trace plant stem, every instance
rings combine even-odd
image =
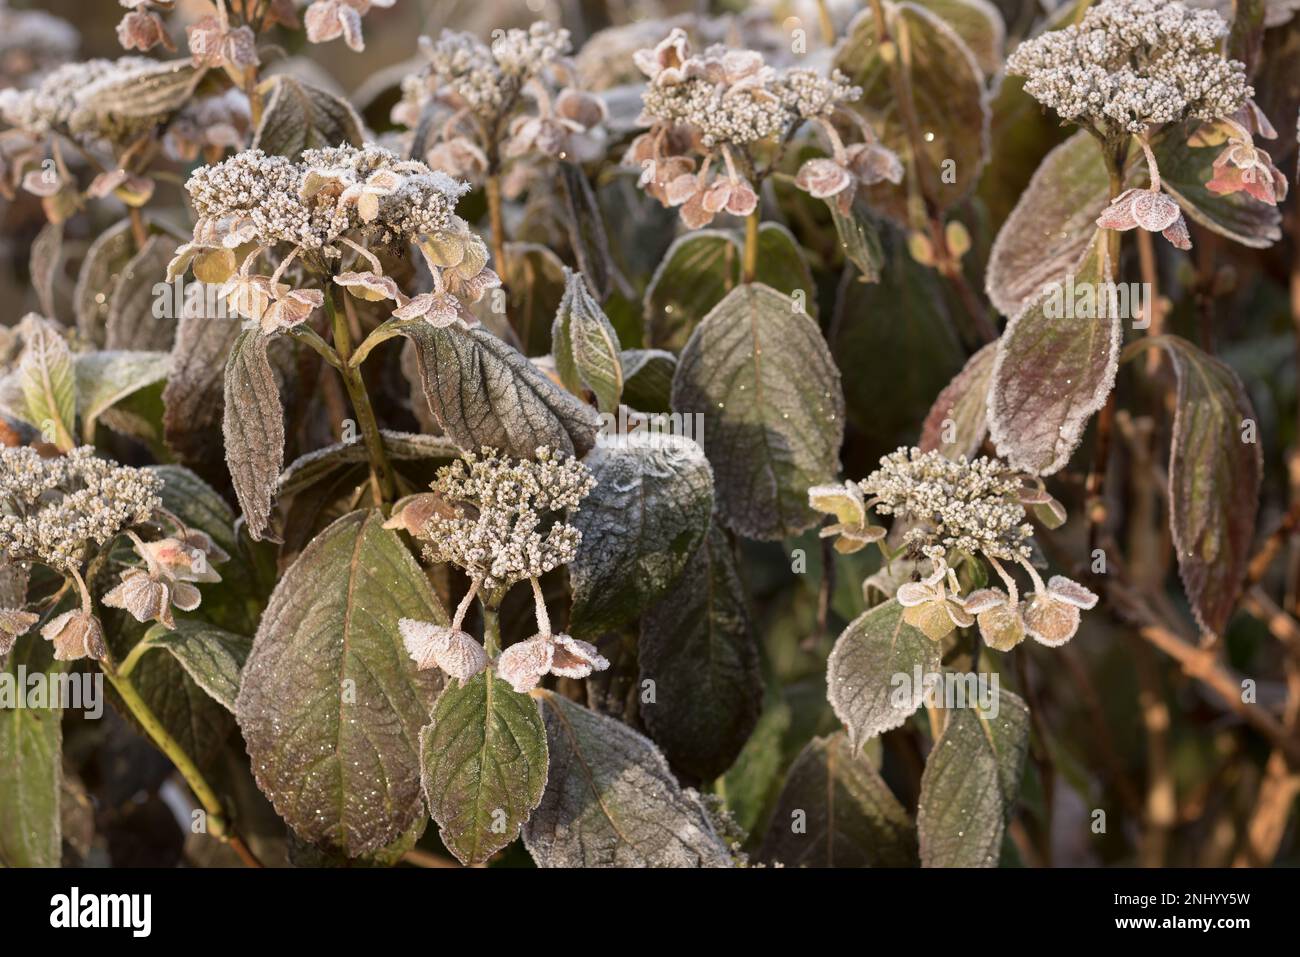
[[[503,283],[508,283],[508,266],[505,249],[505,234],[500,179],[499,173],[492,173],[487,178],[485,186],[486,199],[488,207],[492,247],[496,270]]]
[[[499,606],[486,600],[481,601],[483,620],[483,640],[484,648],[489,657],[493,657],[500,653],[500,631]]]
[[[1090,552],[1097,548],[1100,528],[1106,517],[1106,509],[1102,494],[1108,463],[1116,406],[1116,392],[1113,387],[1098,417],[1094,441],[1093,461],[1085,482],[1085,518]],[[1124,189],[1124,169],[1127,141],[1112,152],[1102,145],[1103,158],[1107,166],[1109,179],[1109,200],[1113,201]],[[1121,233],[1115,230],[1108,230],[1106,238],[1107,246],[1108,272],[1102,276],[1104,282],[1114,282],[1118,280],[1121,249]]]
[[[760,223],[760,212],[756,209],[746,220],[744,248],[742,270],[742,282],[751,283],[755,280],[758,261],[759,229]]]
[[[833,46],[836,38],[835,31],[826,0],[817,0],[817,9],[819,26],[824,43],[828,46]]]
[[[135,718],[153,742],[175,766],[205,811],[207,818],[207,833],[230,845],[247,866],[258,867],[262,866],[239,836],[233,832],[226,819],[220,801],[212,787],[184,748],[165,728],[130,680],[129,674],[114,670],[110,662],[104,661],[103,672]],[[138,657],[135,653],[139,647],[139,643],[123,664],[130,662],[132,666]]]
[[[352,351],[352,341],[346,318],[336,307],[332,292],[325,292],[325,307],[333,327],[334,349],[341,361],[340,372],[352,403],[368,454],[375,505],[379,507],[393,498],[395,487],[393,476],[384,448],[382,439],[360,369],[349,364]]]

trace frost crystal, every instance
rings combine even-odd
[[[368,145],[362,148],[344,146],[304,151],[299,162],[250,150],[195,172],[186,185],[199,218],[195,237],[222,224],[231,246],[251,241],[268,246],[286,242],[310,251],[329,246],[347,232],[357,229],[383,243],[407,242],[449,228],[455,204],[467,186],[416,161],[404,160],[382,147]]]
[[[160,508],[161,479],[147,470],[132,468],[95,457],[94,448],[85,445],[62,457],[45,459],[29,448],[0,448],[0,549],[9,561],[36,561],[64,571],[78,566],[91,545],[102,546],[127,527],[148,522]]]
[[[986,644],[997,651],[1009,651],[1028,635],[1049,646],[1061,645],[1073,636],[1080,622],[1080,611],[1094,606],[1097,597],[1083,586],[1059,575],[1045,585],[1030,559],[1033,527],[1024,521],[1026,503],[1063,515],[1063,510],[1037,480],[1014,470],[995,458],[950,459],[937,452],[904,447],[882,458],[880,467],[861,482],[809,488],[809,506],[834,516],[838,523],[823,529],[822,536],[837,536],[837,549],[850,553],[884,537],[884,530],[868,524],[868,514],[892,515],[906,524],[901,545],[913,556],[925,557],[913,566],[930,565],[928,576],[892,586],[906,622],[935,641],[942,640],[956,629],[977,625]],[[981,588],[963,596],[957,567],[983,558],[1005,588]],[[1028,575],[1035,588],[1022,603],[1018,584],[1001,562],[1016,564]],[[894,555],[881,543],[887,558]]]
[[[511,29],[500,33],[489,47],[471,34],[444,30],[437,42],[422,36],[420,48],[430,63],[423,75],[408,78],[404,86],[404,110],[417,117],[424,104],[432,97],[454,109],[472,112],[491,125],[511,109],[525,84],[548,66],[567,54],[570,48],[568,31],[543,21],[532,23],[527,30]]]
[[[1194,10],[1171,0],[1104,0],[1089,8],[1081,23],[1043,34],[1021,44],[1007,60],[1007,73],[1026,77],[1025,91],[1067,119],[1095,128],[1099,133],[1142,132],[1147,126],[1178,122],[1190,118],[1210,120],[1235,114],[1254,93],[1246,81],[1244,64],[1221,55],[1228,29],[1222,18],[1212,10]]]
[[[535,578],[572,560],[582,535],[575,527],[559,519],[557,513],[576,508],[595,484],[586,467],[579,460],[555,458],[549,449],[538,448],[536,461],[509,459],[486,447],[479,456],[471,452],[440,471],[432,489],[445,501],[452,504],[455,513],[449,516],[435,512],[427,520],[420,535],[430,543],[423,549],[426,561],[454,563],[489,592],[528,578]],[[545,520],[555,519],[543,530]]]

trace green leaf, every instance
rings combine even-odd
[[[1222,635],[1241,595],[1250,558],[1257,515],[1263,467],[1258,435],[1246,435],[1246,428],[1257,429],[1257,417],[1242,382],[1229,366],[1177,336],[1160,336],[1152,342],[1168,352],[1178,381],[1169,470],[1170,527],[1184,588],[1201,630]]]
[[[846,270],[839,287],[829,344],[839,369],[852,371],[844,379],[845,400],[850,420],[869,442],[869,451],[878,456],[914,441],[918,422],[939,392],[961,368],[966,357],[952,315],[933,271],[917,262],[908,253],[900,235],[894,234],[885,254],[879,282],[860,283]]]
[[[128,396],[150,385],[163,381],[168,375],[170,358],[167,352],[97,351],[73,356],[76,382],[77,414],[82,420],[84,429],[89,429],[103,412]]]
[[[991,301],[1000,312],[1011,317],[1041,295],[1047,284],[1063,281],[1082,258],[1096,234],[1096,219],[1107,206],[1109,182],[1101,151],[1093,135],[1080,130],[1045,156],[996,238],[990,255],[985,284]]]
[[[664,350],[654,349],[630,349],[622,351],[620,359],[625,378],[623,400],[629,408],[646,413],[669,412],[671,408],[671,387],[677,363],[676,356]]]
[[[278,480],[278,496],[285,497],[295,495],[329,477],[346,466],[368,462],[368,454],[364,441],[358,440],[335,443],[301,456],[288,466]],[[389,461],[450,460],[459,456],[459,449],[446,437],[407,433],[381,429],[380,434]]]
[[[29,261],[29,270],[32,286],[35,291],[43,315],[51,319],[57,319],[56,296],[56,286],[62,275],[64,256],[63,226],[61,222],[50,221],[42,228],[32,243]]]
[[[987,415],[989,387],[997,351],[996,341],[984,346],[970,358],[962,369],[940,393],[923,423],[919,445],[922,451],[938,450],[951,459],[975,457],[988,433]]]
[[[155,306],[159,301],[155,291],[157,285],[166,283],[167,267],[175,253],[176,243],[172,236],[156,234],[149,237],[141,248],[123,267],[111,289],[105,327],[105,347],[111,350],[164,351],[171,349],[177,326],[177,315],[155,315]]]
[[[851,746],[843,731],[827,737],[816,737],[805,747],[791,767],[762,847],[760,859],[790,866],[819,867],[905,867],[917,864],[916,832],[909,815],[872,764]]]
[[[66,342],[55,325],[38,319],[28,322],[24,351],[18,367],[18,373],[29,422],[44,432],[49,428],[54,443],[65,453],[75,445],[76,378],[72,355]]]
[[[780,785],[786,762],[783,744],[792,724],[792,711],[788,703],[774,695],[760,716],[755,727],[738,756],[723,778],[720,792],[724,794],[726,805],[740,828],[749,834],[755,832],[763,822],[763,812],[770,807]]]
[[[858,281],[873,282],[880,281],[883,262],[883,254],[879,234],[863,203],[855,203],[848,214],[841,212],[837,202],[829,200],[826,204],[830,212],[845,259],[856,267],[860,274]]]
[[[837,640],[828,660],[827,681],[829,700],[835,713],[846,727],[852,742],[859,744],[885,731],[899,726],[922,705],[923,682],[914,680],[918,667],[922,678],[937,671],[940,664],[940,645],[903,620],[903,608],[894,598],[869,610],[850,623]],[[900,685],[898,676],[906,677],[907,685]]]
[[[885,0],[883,7],[889,35],[895,39],[893,57],[882,57],[876,39],[876,28],[870,8],[856,15],[836,53],[833,64],[864,90],[861,98],[849,106],[863,115],[881,141],[902,157],[912,152],[892,77],[902,36],[906,34],[911,66],[900,66],[906,73],[917,121],[925,133],[916,172],[920,192],[938,212],[952,208],[973,189],[988,158],[990,114],[982,74],[972,51],[953,28],[932,12],[912,3],[892,3]],[[904,224],[908,221],[906,180],[902,186],[884,183],[869,188],[869,206]]]
[[[597,484],[569,521],[583,536],[569,568],[574,597],[569,629],[577,637],[592,638],[632,620],[671,588],[706,535],[713,506],[712,471],[699,445],[684,437],[637,432],[614,444],[598,446],[585,460]]]
[[[817,523],[818,517],[807,505],[806,488],[831,481],[839,470],[839,451],[844,431],[844,402],[839,373],[816,323],[790,298],[763,284],[748,284],[736,288],[710,312],[693,334],[680,358],[673,386],[674,412],[702,414],[704,446],[715,473],[718,512],[724,526],[750,538],[776,539],[797,534]]]
[[[176,630],[169,630],[163,625],[153,625],[142,640],[157,648],[167,649],[198,686],[227,710],[233,713],[240,682],[240,673],[251,649],[252,639],[226,631],[202,621],[183,619],[176,621]]]
[[[1011,319],[998,342],[989,397],[989,428],[998,453],[1015,468],[1044,476],[1062,469],[1078,445],[1090,417],[1103,406],[1114,384],[1122,335],[1120,309],[1113,308],[1105,289],[1113,289],[1111,264],[1107,260],[1107,231],[1098,230],[1083,258],[1063,282],[1048,287]]]
[[[362,122],[348,101],[284,73],[271,78],[261,86],[266,105],[254,138],[253,147],[268,153],[296,159],[303,150],[348,144],[360,147],[364,139]]]
[[[254,540],[278,540],[270,525],[272,502],[283,461],[285,440],[283,410],[275,378],[267,353],[267,341],[256,328],[240,332],[227,361],[225,374],[223,428],[227,464],[250,534]]]
[[[731,864],[730,855],[694,792],[682,792],[662,755],[648,739],[618,721],[605,717],[551,692],[539,692],[551,761],[545,795],[523,830],[525,845],[539,867],[725,867]]]
[[[552,330],[552,350],[558,374],[565,387],[580,397],[584,388],[590,388],[596,397],[599,410],[603,413],[616,413],[623,390],[623,373],[618,336],[606,315],[591,295],[581,273],[573,272],[565,268],[566,290],[556,313]]]
[[[259,785],[284,820],[305,840],[338,848],[352,858],[370,853],[398,839],[423,813],[420,789],[418,734],[428,719],[440,683],[439,672],[418,672],[403,647],[397,624],[402,617],[445,624],[447,619],[422,570],[395,532],[382,528],[383,514],[373,510],[354,512],[338,520],[311,542],[280,580],[263,615],[242,678],[236,713]]]
[[[543,355],[551,351],[550,335],[553,321],[565,291],[564,264],[557,255],[545,246],[532,243],[506,243],[508,274],[502,277],[509,299],[509,315],[511,324],[518,330],[525,355]],[[490,293],[477,308],[491,307],[493,297]]]
[[[916,6],[922,7],[937,15],[957,33],[969,48],[985,77],[992,78],[1000,72],[1004,53],[1005,31],[1002,15],[998,8],[987,0],[909,0]]]
[[[642,304],[651,344],[666,349],[679,350],[685,345],[692,332],[714,307],[739,285],[743,245],[738,233],[704,228],[678,238],[668,249],[646,288]],[[817,314],[815,286],[802,250],[787,229],[779,224],[769,222],[760,225],[757,281],[792,296],[802,290],[804,308],[813,315]]]
[[[685,344],[696,324],[740,282],[741,249],[732,234],[721,230],[703,229],[690,232],[676,239],[668,249],[646,288],[643,301],[644,319],[651,344],[666,349],[679,349]]]
[[[639,648],[640,682],[654,682],[654,702],[642,701],[640,714],[650,735],[676,769],[703,780],[715,778],[731,766],[756,725],[763,703],[763,683],[759,671],[758,650],[748,606],[748,599],[724,532],[713,526],[686,567],[677,586],[647,610],[642,620]]]
[[[102,348],[106,341],[106,326],[109,309],[109,295],[116,277],[131,259],[136,250],[130,219],[124,218],[100,233],[87,251],[80,266],[73,296],[77,328],[81,338]]]
[[[402,329],[415,346],[421,380],[429,407],[448,436],[461,448],[474,450],[487,445],[517,458],[532,458],[537,447],[545,445],[564,455],[583,456],[595,442],[598,421],[597,412],[557,386],[515,349],[485,329],[436,328],[421,321]]]
[[[917,821],[922,866],[930,867],[993,867],[998,863],[1005,826],[1012,813],[1019,791],[1029,732],[1029,712],[1022,700],[1008,691],[998,691],[995,708],[985,710],[974,705],[943,709],[948,722],[928,757],[922,778]]]
[[[561,161],[557,163],[559,171],[560,192],[564,202],[564,219],[570,242],[580,270],[588,280],[597,299],[603,302],[620,282],[616,267],[610,256],[610,247],[601,211],[591,186],[581,166],[574,162]]]
[[[547,776],[547,738],[536,700],[525,694],[517,694],[497,676],[483,671],[463,686],[449,685],[438,699],[431,724],[420,733],[422,786],[433,819],[439,823],[442,842],[463,864],[479,864],[513,841],[542,798]]]
[[[220,429],[224,406],[224,368],[241,331],[240,322],[206,317],[180,319],[171,353],[170,371],[162,397],[164,406],[163,430],[167,447],[184,463],[211,475],[225,470]]]
[[[165,728],[200,767],[208,766],[216,759],[235,729],[235,721],[229,710],[216,700],[193,679],[177,658],[156,652],[143,654],[131,674],[131,680],[136,690]],[[137,721],[118,703],[117,708],[135,725]],[[117,703],[115,691],[110,699]],[[126,628],[136,627],[133,620]]]
[[[62,757],[61,708],[16,706],[16,701],[4,697],[26,694],[27,688],[18,682],[18,668],[24,667],[26,676],[45,675],[47,682],[72,679],[65,675],[66,663],[52,660],[53,645],[34,632],[19,639],[0,672],[0,782],[0,862],[9,867],[58,867],[61,862],[61,832],[60,799],[63,778]]]
[[[1186,142],[1191,130],[1187,125],[1169,129],[1153,146],[1164,190],[1174,197],[1190,219],[1216,233],[1248,247],[1268,248],[1281,239],[1281,213],[1278,207],[1259,202],[1244,192],[1218,196],[1204,186],[1213,176],[1212,164],[1224,147],[1192,147]]]

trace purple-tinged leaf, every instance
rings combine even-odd
[[[256,329],[241,331],[235,342],[226,365],[224,392],[225,403],[223,425],[227,466],[251,536],[254,540],[277,539],[269,524],[272,503],[283,462],[285,438],[283,410],[275,378],[267,353],[267,341]]]
[[[1063,468],[1080,441],[1089,418],[1103,406],[1114,384],[1122,335],[1121,320],[1108,293],[1111,273],[1106,246],[1106,232],[1098,230],[1080,262],[1061,282],[1050,285],[1011,319],[998,342],[989,397],[989,431],[999,453],[1014,467],[1042,476]]]
[[[973,355],[959,373],[939,395],[922,425],[919,447],[924,451],[939,450],[948,458],[974,457],[988,433],[988,396],[997,349],[995,342],[986,345]]]
[[[1046,284],[1063,279],[1083,255],[1096,232],[1095,221],[1107,204],[1108,178],[1099,147],[1091,135],[1081,130],[1046,155],[998,234],[991,251],[986,277],[986,289],[997,310],[1011,317],[1039,295]]]
[[[1258,510],[1262,460],[1255,429],[1256,416],[1241,381],[1230,367],[1177,336],[1164,336],[1155,341],[1172,359],[1178,385],[1169,471],[1170,526],[1184,588],[1201,629],[1221,635],[1242,592]]]

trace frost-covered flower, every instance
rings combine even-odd
[[[102,659],[108,654],[100,621],[84,607],[79,610],[68,611],[56,617],[41,629],[42,637],[54,645],[54,659],[65,661],[87,658]]]
[[[758,203],[752,147],[759,142],[784,142],[805,120],[827,121],[841,104],[862,94],[837,72],[828,78],[808,69],[776,70],[756,51],[714,45],[697,55],[692,53],[685,31],[676,27],[654,47],[638,51],[634,60],[649,79],[642,97],[643,109],[640,120],[651,128],[634,139],[622,161],[641,168],[640,186],[666,206],[679,207],[683,223],[690,229],[705,226],[722,210],[740,217],[751,214]],[[840,159],[847,164],[848,159],[830,123]],[[846,176],[828,196],[847,188],[853,179]],[[710,172],[718,165],[725,166],[725,175]]]
[[[842,213],[848,215],[859,188],[885,181],[896,184],[901,182],[904,170],[901,162],[897,155],[878,141],[868,127],[861,125],[864,141],[844,146],[832,124],[823,120],[820,124],[832,142],[833,154],[831,158],[816,158],[805,161],[796,175],[795,185],[814,197],[829,200],[833,198]]]
[[[1028,605],[1023,614],[1026,632],[1037,641],[1050,647],[1062,645],[1075,635],[1080,622],[1080,612],[1095,607],[1099,597],[1085,587],[1063,576],[1053,576],[1043,588],[1041,581],[1036,583],[1037,590],[1029,596]]]
[[[1138,228],[1160,233],[1176,248],[1186,250],[1191,248],[1190,234],[1178,203],[1170,196],[1157,188],[1131,188],[1118,195],[1098,218],[1096,223],[1099,227],[1122,231]]]
[[[399,621],[399,629],[405,648],[420,670],[441,669],[449,676],[458,679],[461,685],[487,667],[488,658],[482,645],[457,626],[449,627],[402,617]]]
[[[361,19],[373,8],[391,8],[396,0],[315,0],[307,8],[303,18],[309,43],[325,43],[342,36],[350,49],[359,52],[364,50]]]
[[[535,151],[550,157],[578,162],[591,162],[603,156],[605,147],[603,127],[608,114],[602,99],[573,88],[564,88],[552,104],[549,96],[540,84],[534,82],[530,87],[537,90],[538,114],[517,116],[510,126],[510,138],[505,147],[506,156],[520,156]]]
[[[903,620],[936,641],[943,639],[957,627],[969,627],[975,620],[963,605],[955,573],[940,559],[935,561],[932,573],[921,581],[905,583],[898,588],[896,598],[903,607]]]
[[[924,545],[940,545],[943,549],[985,554],[998,559],[1027,560],[1030,554],[1027,542],[1034,530],[1025,520],[1025,511],[1018,498],[1024,477],[999,460],[985,457],[953,460],[936,451],[923,452],[903,447],[881,459],[881,467],[860,483],[870,505],[877,513],[915,522],[910,539]]]
[[[251,67],[257,66],[260,61],[256,49],[256,37],[251,28],[246,25],[231,27],[223,4],[218,4],[219,13],[205,16],[186,28],[191,59],[195,66],[226,68],[237,74]]]
[[[536,21],[527,30],[511,29],[498,32],[490,44],[484,44],[471,34],[444,30],[436,41],[426,37],[420,39],[421,51],[429,62],[425,72],[404,85],[404,115],[418,117],[430,97],[454,110],[467,110],[493,126],[512,109],[525,85],[570,52],[569,32],[544,21]]]
[[[1093,128],[1104,136],[1122,132],[1141,133],[1149,126],[1180,122],[1191,117],[1209,121],[1236,113],[1252,94],[1242,63],[1225,58],[1221,52],[1228,27],[1216,11],[1191,9],[1174,0],[1102,0],[1088,8],[1081,22],[1042,34],[1021,44],[1006,61],[1008,74],[1026,77],[1025,90],[1064,118]]]
[[[826,485],[810,487],[808,491],[809,506],[817,511],[832,515],[839,521],[835,524],[820,529],[820,537],[835,537],[835,549],[844,554],[857,552],[867,545],[884,538],[886,531],[883,527],[871,525],[868,520],[863,493],[860,485],[854,482],[847,481],[840,485]]]
[[[585,466],[576,459],[557,457],[544,446],[536,451],[536,460],[513,460],[485,447],[480,455],[470,452],[441,470],[431,488],[456,511],[451,517],[436,512],[428,518],[420,536],[428,542],[423,552],[429,562],[449,562],[459,567],[484,588],[494,590],[528,578],[538,577],[572,560],[581,537],[580,531],[558,517],[564,510],[576,509],[595,483]]]
[[[185,532],[181,538],[170,537],[150,542],[143,541],[133,533],[127,532],[133,541],[136,552],[146,562],[146,568],[128,568],[122,574],[120,583],[103,596],[103,605],[125,610],[139,622],[156,621],[169,628],[176,627],[171,607],[184,611],[194,611],[201,604],[201,593],[194,583],[213,583],[222,581],[220,575],[211,567],[213,563],[224,561],[229,556],[201,532]]]
[[[1027,634],[1019,606],[1007,593],[998,588],[987,588],[975,591],[965,597],[963,605],[967,613],[975,616],[981,636],[989,647],[998,651],[1009,651],[1021,642]]]
[[[389,244],[417,241],[421,236],[448,230],[456,202],[469,187],[416,161],[405,160],[379,146],[370,145],[360,148],[345,146],[305,150],[298,162],[249,149],[223,162],[197,170],[186,184],[199,219],[195,237],[215,224],[239,224],[233,245],[252,240],[268,247],[285,242],[306,250],[326,250],[346,233],[355,232],[377,242]]]
[[[217,162],[227,150],[240,150],[246,145],[251,135],[251,112],[247,95],[239,89],[232,87],[222,93],[197,97],[188,101],[167,125],[163,135],[163,146],[165,154],[174,161],[189,163],[203,155],[208,162]]]
[[[39,619],[38,615],[18,609],[10,609],[0,608],[0,656],[8,654],[12,649],[17,638],[26,633]]]
[[[177,49],[167,33],[165,25],[158,11],[169,11],[174,5],[174,0],[118,0],[128,11],[117,26],[118,39],[123,48],[129,50],[135,49],[145,52],[160,44],[171,53]]]
[[[546,673],[573,678],[584,678],[596,671],[605,670],[609,665],[608,660],[601,656],[593,644],[561,634],[538,634],[527,640],[510,646],[500,656],[496,668],[498,676],[509,683],[515,692],[525,693],[535,687]]]
[[[578,679],[608,668],[610,662],[598,653],[596,646],[562,633],[553,633],[540,582],[534,577],[529,580],[533,591],[538,633],[528,640],[512,645],[501,654],[496,664],[496,672],[501,679],[507,681],[516,693],[525,693],[537,686],[543,676],[549,674]]]
[[[64,456],[45,459],[29,448],[0,448],[0,550],[9,561],[37,561],[63,571],[79,566],[90,546],[104,546],[126,528],[150,521],[160,508],[161,478],[147,470],[121,466],[96,456],[94,448],[83,445]]]
[[[1232,139],[1213,163],[1214,176],[1205,184],[1208,190],[1221,196],[1243,191],[1258,201],[1275,206],[1286,198],[1289,186],[1286,176],[1273,164],[1270,154],[1256,147],[1249,139]]]

